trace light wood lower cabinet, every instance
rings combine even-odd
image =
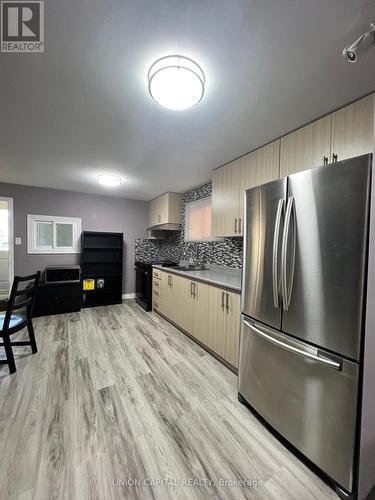
[[[210,294],[209,315],[209,321],[210,327],[208,330],[207,346],[218,354],[234,367],[238,368],[238,352],[240,325],[240,294],[214,287],[213,286]]]
[[[158,299],[154,304],[154,309],[161,313],[182,329],[188,333],[234,367],[238,369],[238,351],[240,324],[240,294],[187,278],[161,271],[160,287],[154,279],[154,294],[159,292]]]

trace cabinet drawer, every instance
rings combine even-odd
[[[160,280],[154,279],[153,282],[153,289],[160,289]]]
[[[154,279],[159,279],[159,281],[162,277],[162,273],[161,271],[157,269],[153,269],[153,275]]]

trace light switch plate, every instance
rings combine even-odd
[[[21,245],[22,243],[21,237],[16,237],[15,240],[15,245]]]

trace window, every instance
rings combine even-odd
[[[28,254],[55,254],[76,253],[80,253],[79,245],[81,230],[81,218],[71,218],[54,216],[32,215],[27,215],[28,249]]]
[[[185,241],[210,241],[218,239],[211,236],[211,197],[208,197],[189,203],[185,207]]]

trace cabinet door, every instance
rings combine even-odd
[[[328,115],[286,136],[281,139],[280,172],[280,177],[284,177],[297,172],[324,165],[325,161],[328,163],[331,151],[331,136],[332,116]]]
[[[240,160],[237,160],[225,167],[225,186],[226,194],[225,193],[226,202],[225,211],[224,236],[239,236],[239,220],[241,213],[241,208],[240,197],[242,182],[242,173],[243,173]]]
[[[240,195],[240,218],[239,227],[240,233],[242,236],[244,229],[244,198],[246,189],[249,189],[275,180],[279,178],[280,164],[280,141],[277,140],[266,146],[250,153],[242,158],[242,171]]]
[[[167,306],[167,317],[172,321],[177,324],[178,322],[178,276],[171,274],[167,273],[167,292],[166,296]]]
[[[178,284],[178,300],[180,305],[179,310],[178,320],[177,324],[184,330],[189,333],[192,329],[193,319],[193,305],[192,288],[191,281],[188,279],[183,277],[179,277]]]
[[[269,144],[256,150],[248,155],[249,156],[245,179],[245,189],[257,186],[275,180],[279,178],[279,172],[280,140],[277,140]]]
[[[240,236],[239,228],[240,219],[243,209],[243,201],[241,197],[243,182],[243,171],[240,159],[232,162],[225,166],[213,172],[212,209],[212,230],[213,236]]]
[[[214,287],[210,287],[209,296],[209,304],[208,308],[209,316],[209,326],[207,338],[207,346],[221,357],[224,357],[225,345],[225,301],[226,299],[224,290]]]
[[[184,329],[183,324],[188,316],[188,311],[186,307],[186,302],[189,297],[187,293],[186,279],[180,276],[173,275],[171,288],[170,293],[170,297],[171,309],[170,313],[172,317],[171,319],[179,326]]]
[[[225,292],[225,327],[224,350],[222,357],[234,367],[238,369],[238,352],[240,328],[240,294],[233,292]]]
[[[189,332],[198,340],[204,344],[207,345],[208,330],[209,322],[208,306],[209,296],[209,285],[199,282],[192,281],[192,299],[193,303],[192,314],[192,328]]]
[[[175,193],[169,192],[171,193],[167,193],[168,199],[168,207],[167,222],[170,223],[177,224],[181,223],[181,195],[177,193]]]
[[[153,199],[155,200],[151,200],[149,206],[149,226],[152,226],[156,224],[157,204],[157,200],[159,199]]]
[[[226,206],[227,202],[226,198],[225,181],[225,166],[213,171],[212,178],[212,236],[223,236],[225,232]]]
[[[209,312],[208,333],[206,344],[213,351],[237,369],[238,365],[238,350],[240,327],[240,294],[211,286],[209,293],[209,304],[208,308]]]
[[[332,155],[337,155],[338,161],[372,152],[374,151],[374,94],[359,100],[333,113],[332,118]]]

